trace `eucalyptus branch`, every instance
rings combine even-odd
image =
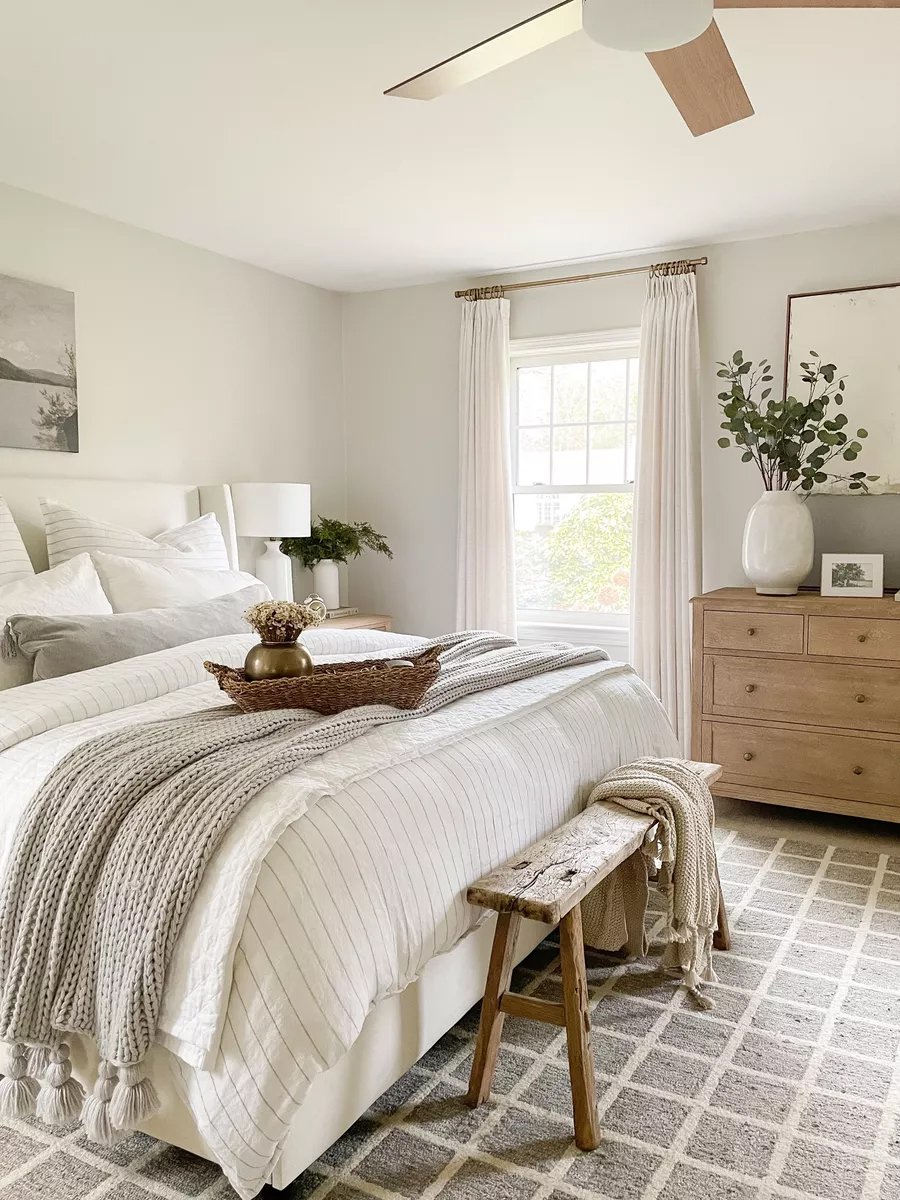
[[[744,359],[742,351],[736,351],[728,361],[718,363],[717,377],[726,381],[729,389],[718,393],[724,419],[720,427],[732,436],[719,437],[718,444],[728,448],[733,441],[742,451],[742,461],[756,463],[766,489],[811,491],[815,486],[830,481],[847,483],[850,491],[868,491],[868,483],[879,478],[858,470],[842,476],[823,469],[836,459],[848,462],[856,461],[868,432],[858,428],[854,438],[845,431],[849,423],[846,413],[833,411],[842,407],[846,399],[846,377],[837,375],[836,364],[823,362],[817,352],[809,351],[810,362],[801,363],[801,381],[810,388],[805,403],[789,395],[780,400],[771,399],[772,386],[764,386],[755,399],[758,388],[773,381],[770,364],[765,358],[757,365]]]

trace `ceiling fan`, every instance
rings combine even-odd
[[[427,100],[443,94],[581,30],[605,47],[644,53],[695,137],[753,115],[753,108],[713,16],[715,8],[900,8],[900,0],[563,0],[549,8],[465,50],[385,91],[385,95]]]

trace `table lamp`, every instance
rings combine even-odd
[[[301,483],[232,483],[231,487],[236,533],[242,537],[264,538],[266,542],[264,552],[256,559],[255,574],[268,587],[275,600],[292,600],[293,594],[291,560],[281,552],[278,544],[281,538],[309,536],[311,526],[310,485]]]

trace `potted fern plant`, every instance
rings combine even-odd
[[[338,564],[347,563],[350,558],[356,558],[366,549],[394,557],[386,540],[369,522],[349,523],[321,516],[312,524],[310,536],[283,539],[280,544],[281,552],[302,562],[305,567],[313,571],[313,589],[329,610],[337,609],[340,605]]]
[[[876,478],[859,469],[841,474],[827,468],[857,461],[868,431],[859,427],[854,435],[848,431],[851,422],[841,409],[846,399],[845,381],[833,363],[823,363],[817,351],[809,351],[809,361],[801,363],[803,383],[809,387],[805,398],[771,399],[773,373],[766,358],[755,364],[737,350],[727,362],[719,362],[717,375],[728,388],[718,394],[724,419],[720,426],[729,435],[718,438],[719,447],[738,446],[743,462],[756,464],[765,490],[748,515],[744,533],[742,553],[744,572],[759,594],[792,595],[813,566],[814,535],[811,517],[804,501],[817,484],[840,482],[852,493],[865,492]]]

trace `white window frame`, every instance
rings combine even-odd
[[[520,494],[613,493],[634,492],[634,480],[618,484],[562,484],[518,485],[518,409],[517,368],[523,366],[558,365],[589,360],[600,361],[639,357],[640,327],[628,327],[615,330],[592,333],[510,340],[510,403],[512,495]],[[630,614],[594,613],[525,609],[517,613],[521,641],[537,641],[564,635],[570,640],[590,642],[601,636],[626,658],[629,650]],[[629,422],[631,415],[626,406],[625,423]]]

